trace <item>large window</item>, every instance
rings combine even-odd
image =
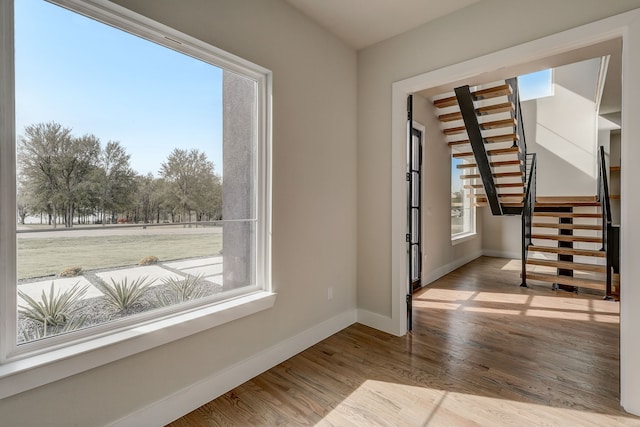
[[[4,362],[89,340],[160,320],[180,322],[180,314],[212,308],[247,295],[270,291],[268,97],[270,78],[268,71],[118,7],[90,1],[2,0],[4,41],[14,38],[15,56],[9,43],[3,46],[1,176],[3,219],[0,242],[2,277],[2,358]]]
[[[475,234],[476,230],[475,211],[475,200],[471,197],[474,192],[473,184],[468,183],[476,180],[467,180],[460,178],[466,175],[473,175],[476,169],[458,168],[458,165],[462,165],[466,162],[458,158],[452,158],[451,167],[451,236],[453,241]]]

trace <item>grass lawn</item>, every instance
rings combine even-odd
[[[57,274],[68,267],[80,266],[85,270],[124,266],[137,264],[140,259],[146,256],[156,256],[162,261],[204,256],[218,255],[222,249],[222,234],[203,233],[199,234],[150,235],[89,237],[70,237],[18,239],[18,279],[32,278]]]

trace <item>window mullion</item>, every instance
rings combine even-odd
[[[7,355],[16,347],[16,325],[17,321],[16,292],[16,210],[16,177],[15,124],[14,45],[14,8],[13,0],[0,0],[0,26],[2,34],[0,49],[0,187],[0,253],[0,259],[3,264],[0,270],[0,351],[0,362],[6,361]]]

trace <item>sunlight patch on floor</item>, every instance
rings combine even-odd
[[[465,301],[473,297],[477,292],[469,291],[451,290],[445,289],[431,288],[424,292],[419,295],[417,299],[439,300],[446,301]]]
[[[507,303],[521,304],[525,304],[530,297],[529,295],[524,295],[504,293],[486,292],[480,292],[472,298],[475,301],[484,302]]]
[[[553,295],[549,296],[489,292],[459,291],[433,288],[425,291],[414,297],[413,302],[414,307],[432,309],[498,315],[522,315],[535,317],[568,320],[573,321],[592,321],[604,323],[619,323],[619,302],[582,298],[572,295],[565,297]]]
[[[501,269],[501,270],[506,271],[521,271],[522,269],[522,264],[520,260],[509,260]]]
[[[622,426],[638,426],[638,419],[632,416],[612,415],[535,404],[422,387],[374,380],[367,380],[336,406],[321,420],[315,425],[320,426],[351,426],[374,425],[415,426],[468,426],[472,425],[491,426],[557,426],[580,425],[605,426],[617,425]]]

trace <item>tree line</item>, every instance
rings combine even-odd
[[[33,124],[26,127],[22,136],[18,138],[17,214],[19,222],[23,225],[28,215],[45,217],[48,224],[56,227],[59,223],[71,228],[74,224],[131,222],[136,223],[206,221],[222,219],[222,185],[220,176],[215,173],[214,165],[203,152],[195,149],[190,150],[175,148],[161,165],[158,176],[137,174],[130,165],[131,156],[119,141],[108,141],[104,146],[96,135],[73,136],[71,129],[54,122]]]

